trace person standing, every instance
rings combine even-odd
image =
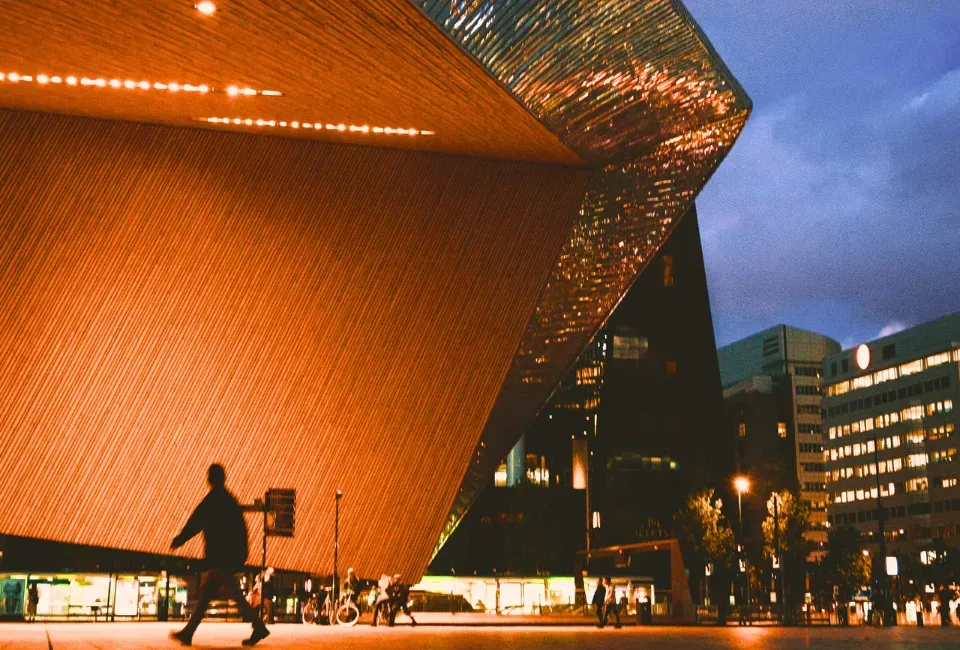
[[[360,590],[360,584],[353,568],[348,568],[347,576],[343,584],[343,592],[356,607],[357,605],[358,613],[360,610],[359,596]]]
[[[36,617],[37,609],[39,601],[39,595],[38,588],[36,583],[30,583],[28,590],[27,617],[28,622],[34,622]]]
[[[598,620],[598,627],[601,628],[604,626],[604,606],[606,591],[602,578],[598,578],[596,588],[592,600],[592,604],[595,608],[595,612]]]
[[[610,616],[614,615],[616,619],[615,629],[621,629],[621,624],[619,610],[613,585],[610,576],[603,579],[605,589],[604,602],[604,608],[603,623],[601,627],[605,626]]]
[[[263,606],[263,611],[264,623],[272,625],[274,622],[274,601],[276,593],[275,588],[276,586],[273,580],[274,568],[268,567],[265,572],[261,585],[261,595]]]
[[[171,633],[171,638],[187,646],[192,645],[192,637],[203,618],[210,603],[221,590],[225,590],[229,598],[235,601],[244,619],[252,621],[254,633],[241,643],[246,646],[253,646],[270,634],[257,612],[248,603],[239,587],[234,572],[245,564],[248,556],[248,544],[247,531],[242,511],[236,499],[225,487],[225,470],[220,464],[212,464],[208,470],[209,492],[196,508],[181,531],[173,540],[171,548],[179,548],[199,533],[203,532],[205,547],[205,570],[200,581],[198,601],[189,621],[181,631]]]
[[[394,575],[393,580],[392,596],[390,607],[389,626],[394,627],[396,616],[402,610],[411,621],[412,626],[418,625],[408,606],[410,586],[402,582],[400,575]]]
[[[942,585],[938,595],[939,601],[939,610],[941,618],[941,626],[948,627],[951,625],[950,609],[950,603],[952,599],[952,592],[946,585]]]
[[[374,606],[372,626],[377,626],[378,620],[381,616],[387,616],[389,618],[391,601],[393,596],[393,578],[385,574],[381,576],[378,583],[379,591]]]

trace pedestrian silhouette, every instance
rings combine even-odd
[[[212,464],[207,471],[210,490],[193,512],[183,529],[173,540],[172,548],[177,549],[199,533],[203,532],[205,547],[205,564],[199,588],[198,602],[187,625],[179,632],[171,633],[172,638],[187,646],[192,645],[192,637],[204,616],[211,601],[223,590],[231,600],[235,601],[244,619],[252,621],[253,631],[252,636],[241,643],[246,646],[251,646],[268,636],[269,632],[254,609],[248,604],[236,580],[235,571],[245,565],[248,555],[247,531],[242,511],[236,499],[225,487],[225,470],[220,464]]]

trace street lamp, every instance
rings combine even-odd
[[[750,619],[750,603],[749,580],[749,565],[746,550],[743,529],[742,502],[742,494],[749,491],[750,487],[750,482],[748,478],[744,476],[737,476],[733,482],[738,494],[738,513],[740,540],[743,551],[745,582],[745,594],[747,618],[748,623]]]
[[[334,557],[333,577],[332,596],[332,601],[335,605],[337,601],[338,583],[338,562],[339,540],[339,504],[342,497],[342,491],[337,489],[335,500],[335,534]]]

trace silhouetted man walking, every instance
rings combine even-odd
[[[181,532],[173,539],[172,548],[177,549],[201,531],[204,535],[205,547],[205,567],[200,584],[198,601],[189,622],[180,632],[171,633],[171,637],[185,645],[191,645],[193,635],[205,614],[207,607],[221,589],[225,590],[229,598],[235,601],[244,619],[253,622],[252,636],[241,643],[246,646],[251,646],[268,636],[269,632],[254,609],[247,602],[238,585],[234,573],[247,562],[248,550],[247,531],[242,512],[236,499],[225,487],[225,470],[218,464],[212,464],[208,471],[209,492],[196,508]]]

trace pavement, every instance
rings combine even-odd
[[[273,626],[271,636],[256,646],[265,650],[291,650],[329,647],[374,648],[378,650],[429,649],[470,650],[482,648],[556,650],[575,648],[621,649],[626,648],[752,649],[767,648],[867,648],[871,650],[960,648],[960,628],[904,627],[882,629],[864,628],[811,627],[807,628],[674,626],[632,627],[599,629],[581,626],[514,626],[488,625],[477,627],[399,625],[395,628],[362,626],[350,628],[287,624]],[[168,639],[169,632],[179,629],[180,623],[20,623],[0,624],[0,650],[138,650],[173,649],[181,646]],[[250,626],[240,623],[207,622],[201,625],[194,639],[194,647],[204,649],[241,648],[240,641],[250,635]]]

